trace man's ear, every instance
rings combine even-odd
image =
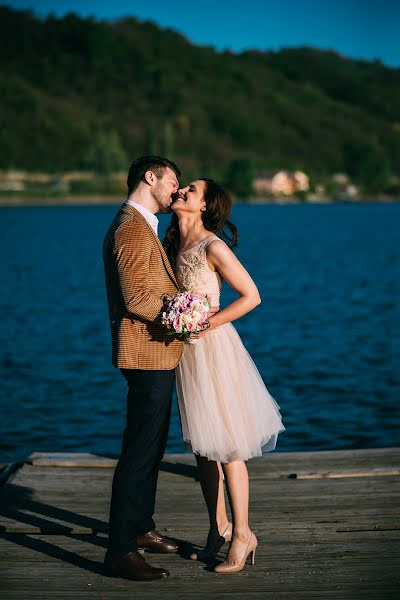
[[[156,177],[152,170],[149,170],[145,172],[144,177],[145,182],[150,185],[154,185],[156,181]]]

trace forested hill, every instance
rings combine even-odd
[[[343,171],[358,179],[366,178],[381,168],[388,172],[400,172],[400,69],[390,69],[380,63],[346,59],[332,52],[303,48],[273,52],[250,51],[237,54],[196,46],[175,32],[130,17],[112,23],[70,16],[40,19],[28,12],[17,11],[0,6],[1,59],[0,72],[1,95],[0,168],[55,171],[79,169],[125,169],[130,160],[138,154],[154,152],[166,154],[182,166],[186,175],[205,173],[220,177],[236,159],[249,160],[257,168],[299,168],[316,175]]]

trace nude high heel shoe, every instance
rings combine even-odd
[[[226,542],[231,541],[232,533],[232,523],[228,522],[227,526],[222,534],[223,535],[211,536],[209,532],[206,547],[200,552],[191,554],[190,557],[191,560],[210,560],[215,558],[219,551]]]
[[[244,569],[247,558],[251,553],[251,564],[254,565],[255,563],[255,554],[258,542],[256,537],[253,532],[251,532],[247,546],[242,558],[240,562],[235,564],[229,564],[225,561],[219,565],[216,566],[214,570],[216,573],[220,573],[225,574],[238,572]]]

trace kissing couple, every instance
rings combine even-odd
[[[151,580],[169,576],[168,570],[149,565],[138,549],[161,553],[177,552],[178,546],[158,532],[153,519],[159,465],[166,448],[175,375],[183,438],[196,457],[200,481],[209,516],[210,526],[205,548],[190,558],[204,561],[213,560],[225,542],[231,542],[225,561],[215,567],[215,572],[228,574],[242,570],[249,554],[254,564],[257,541],[248,521],[249,487],[246,460],[274,449],[278,434],[284,430],[278,405],[268,392],[258,371],[231,322],[252,310],[261,302],[255,283],[233,252],[238,236],[238,230],[229,220],[232,202],[227,192],[213,180],[200,178],[183,187],[179,183],[180,171],[173,162],[159,156],[143,156],[132,162],[127,179],[128,195],[109,227],[103,244],[103,257],[111,328],[113,365],[120,370],[128,385],[126,420],[121,453],[113,478],[109,528],[109,541],[104,563],[105,574],[133,580]],[[160,321],[165,295],[173,296],[184,289],[208,296],[211,306],[207,331],[191,334],[194,343],[186,343],[177,336],[171,336]],[[173,214],[162,245],[158,237],[156,214],[172,212]],[[223,309],[219,308],[223,281],[237,292],[237,299]],[[229,523],[225,505],[224,480],[227,487],[232,519]]]

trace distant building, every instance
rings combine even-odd
[[[296,191],[308,191],[310,186],[309,183],[309,178],[304,172],[300,171],[296,171],[293,173],[293,177],[295,182]]]
[[[0,171],[0,191],[21,191],[25,189],[25,185],[23,179],[23,173],[18,171],[10,170]]]
[[[344,200],[353,200],[358,198],[359,194],[359,188],[352,183],[348,174],[344,173],[336,173],[331,176],[331,180],[334,186],[334,194],[337,199]]]
[[[336,173],[331,176],[332,182],[339,186],[345,186],[349,184],[350,180],[349,175],[345,173]]]
[[[271,171],[265,171],[257,174],[253,180],[253,188],[256,193],[278,196],[282,195],[289,196],[293,195],[296,191],[308,191],[309,187],[309,178],[304,172],[300,171],[291,172],[284,170],[275,170]]]

